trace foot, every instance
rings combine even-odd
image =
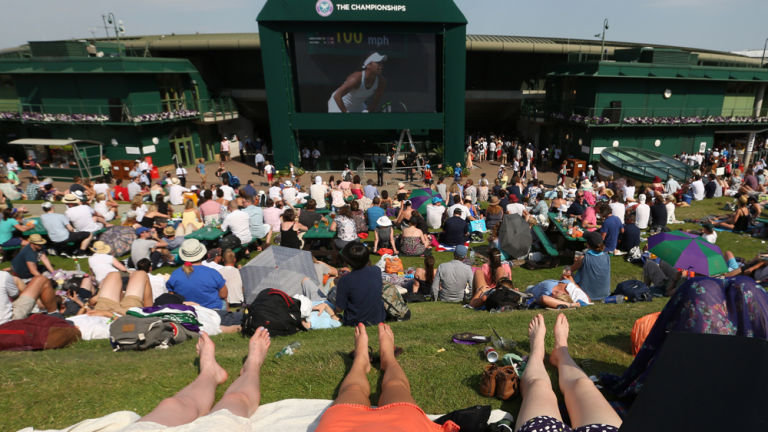
[[[565,356],[569,356],[568,349],[569,324],[565,315],[561,313],[557,316],[554,331],[554,340],[555,338],[554,348],[550,357],[550,362],[557,367],[560,362]]]
[[[529,358],[534,359],[539,361],[543,361],[545,354],[545,340],[546,328],[544,318],[542,314],[538,314],[530,321],[528,329],[529,333],[530,349]]]
[[[368,347],[368,337],[366,329],[362,323],[359,323],[355,328],[354,336],[355,340],[354,363],[362,365],[366,374],[369,372],[371,368]]]
[[[382,370],[386,370],[386,364],[390,361],[395,361],[395,349],[394,334],[388,324],[380,323],[378,326],[378,332],[380,348],[380,354]]]
[[[200,375],[211,375],[217,384],[222,384],[227,380],[228,376],[227,372],[217,363],[215,356],[215,345],[206,332],[201,332],[196,347],[199,358],[200,370]]]
[[[248,356],[241,372],[242,374],[252,369],[258,372],[261,366],[264,362],[266,358],[267,352],[271,344],[269,333],[265,328],[259,327],[250,339]]]

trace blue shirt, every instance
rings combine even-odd
[[[200,174],[205,174],[205,165],[201,163],[197,165],[198,170]]]
[[[382,298],[382,292],[383,288],[381,270],[374,266],[367,266],[361,269],[353,271],[339,278],[337,284],[336,307],[344,311],[343,318],[343,324],[353,326],[361,322],[367,325],[375,325],[385,321],[386,315]]]
[[[216,270],[200,265],[196,265],[193,272],[188,276],[184,273],[183,268],[176,269],[171,275],[166,284],[168,290],[182,295],[186,301],[196,302],[202,306],[215,310],[220,310],[223,306],[223,300],[219,295],[219,291],[226,283],[221,274]]]
[[[14,218],[9,218],[11,219],[4,220],[0,222],[0,245],[10,240],[13,236],[15,230],[15,226],[20,223]]]
[[[622,224],[620,219],[616,216],[612,215],[606,218],[599,232],[602,233],[607,233],[604,239],[605,249],[606,252],[611,252],[616,249]]]
[[[372,185],[365,185],[363,189],[364,196],[372,200],[376,197],[380,195],[376,187]]]
[[[528,289],[527,292],[533,295],[536,299],[540,299],[544,295],[551,296],[554,288],[559,282],[556,280],[545,280]]]
[[[40,216],[40,220],[48,235],[51,241],[57,243],[68,241],[70,233],[66,226],[71,222],[64,214],[50,213],[46,213]]]
[[[382,216],[386,214],[385,210],[379,206],[371,206],[367,211],[368,222],[368,226],[369,230],[375,230],[377,226],[377,220]]]

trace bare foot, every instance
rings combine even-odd
[[[209,374],[212,376],[217,384],[222,384],[227,380],[228,376],[227,372],[217,363],[215,356],[215,345],[206,332],[201,332],[196,347],[199,358],[200,370],[200,375]]]
[[[371,368],[368,347],[368,336],[364,324],[360,323],[355,327],[354,337],[355,335],[355,346],[354,363],[360,364],[364,367],[365,373],[369,372]]]
[[[380,348],[381,368],[385,371],[388,361],[396,361],[394,352],[395,350],[394,335],[389,325],[381,322],[378,326],[378,333]]]
[[[240,374],[242,374],[249,370],[253,369],[258,372],[261,366],[265,362],[267,351],[271,344],[269,333],[265,328],[259,327],[250,339],[249,344],[249,350],[247,358]]]
[[[557,316],[554,331],[554,340],[555,338],[554,348],[550,356],[550,362],[555,366],[557,366],[563,358],[563,356],[569,356],[568,349],[569,324],[566,317],[562,312]]]
[[[542,314],[538,314],[532,318],[528,328],[529,332],[530,350],[529,357],[532,359],[543,361],[545,354],[545,338],[546,330],[545,321]]]

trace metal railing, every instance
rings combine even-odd
[[[550,113],[550,117],[575,123],[595,125],[689,125],[714,124],[735,124],[768,123],[768,110],[763,109],[760,116],[753,116],[753,108],[735,108],[728,110],[712,108],[684,107],[608,107],[602,108],[573,106],[569,108],[567,112]]]
[[[138,124],[157,123],[195,119],[203,120],[211,116],[216,120],[230,118],[237,113],[236,105],[230,97],[186,101],[181,99],[177,99],[150,104],[95,104],[79,103],[73,104],[57,103],[29,104],[19,102],[14,110],[0,109],[0,121],[15,121],[35,123],[88,123],[117,124]]]

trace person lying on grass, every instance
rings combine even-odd
[[[547,280],[543,281],[538,284],[528,288],[527,292],[531,293],[534,297],[535,302],[542,306],[550,308],[567,308],[585,306],[592,303],[585,292],[577,285],[572,276],[570,268],[566,267],[562,272],[560,280]]]

